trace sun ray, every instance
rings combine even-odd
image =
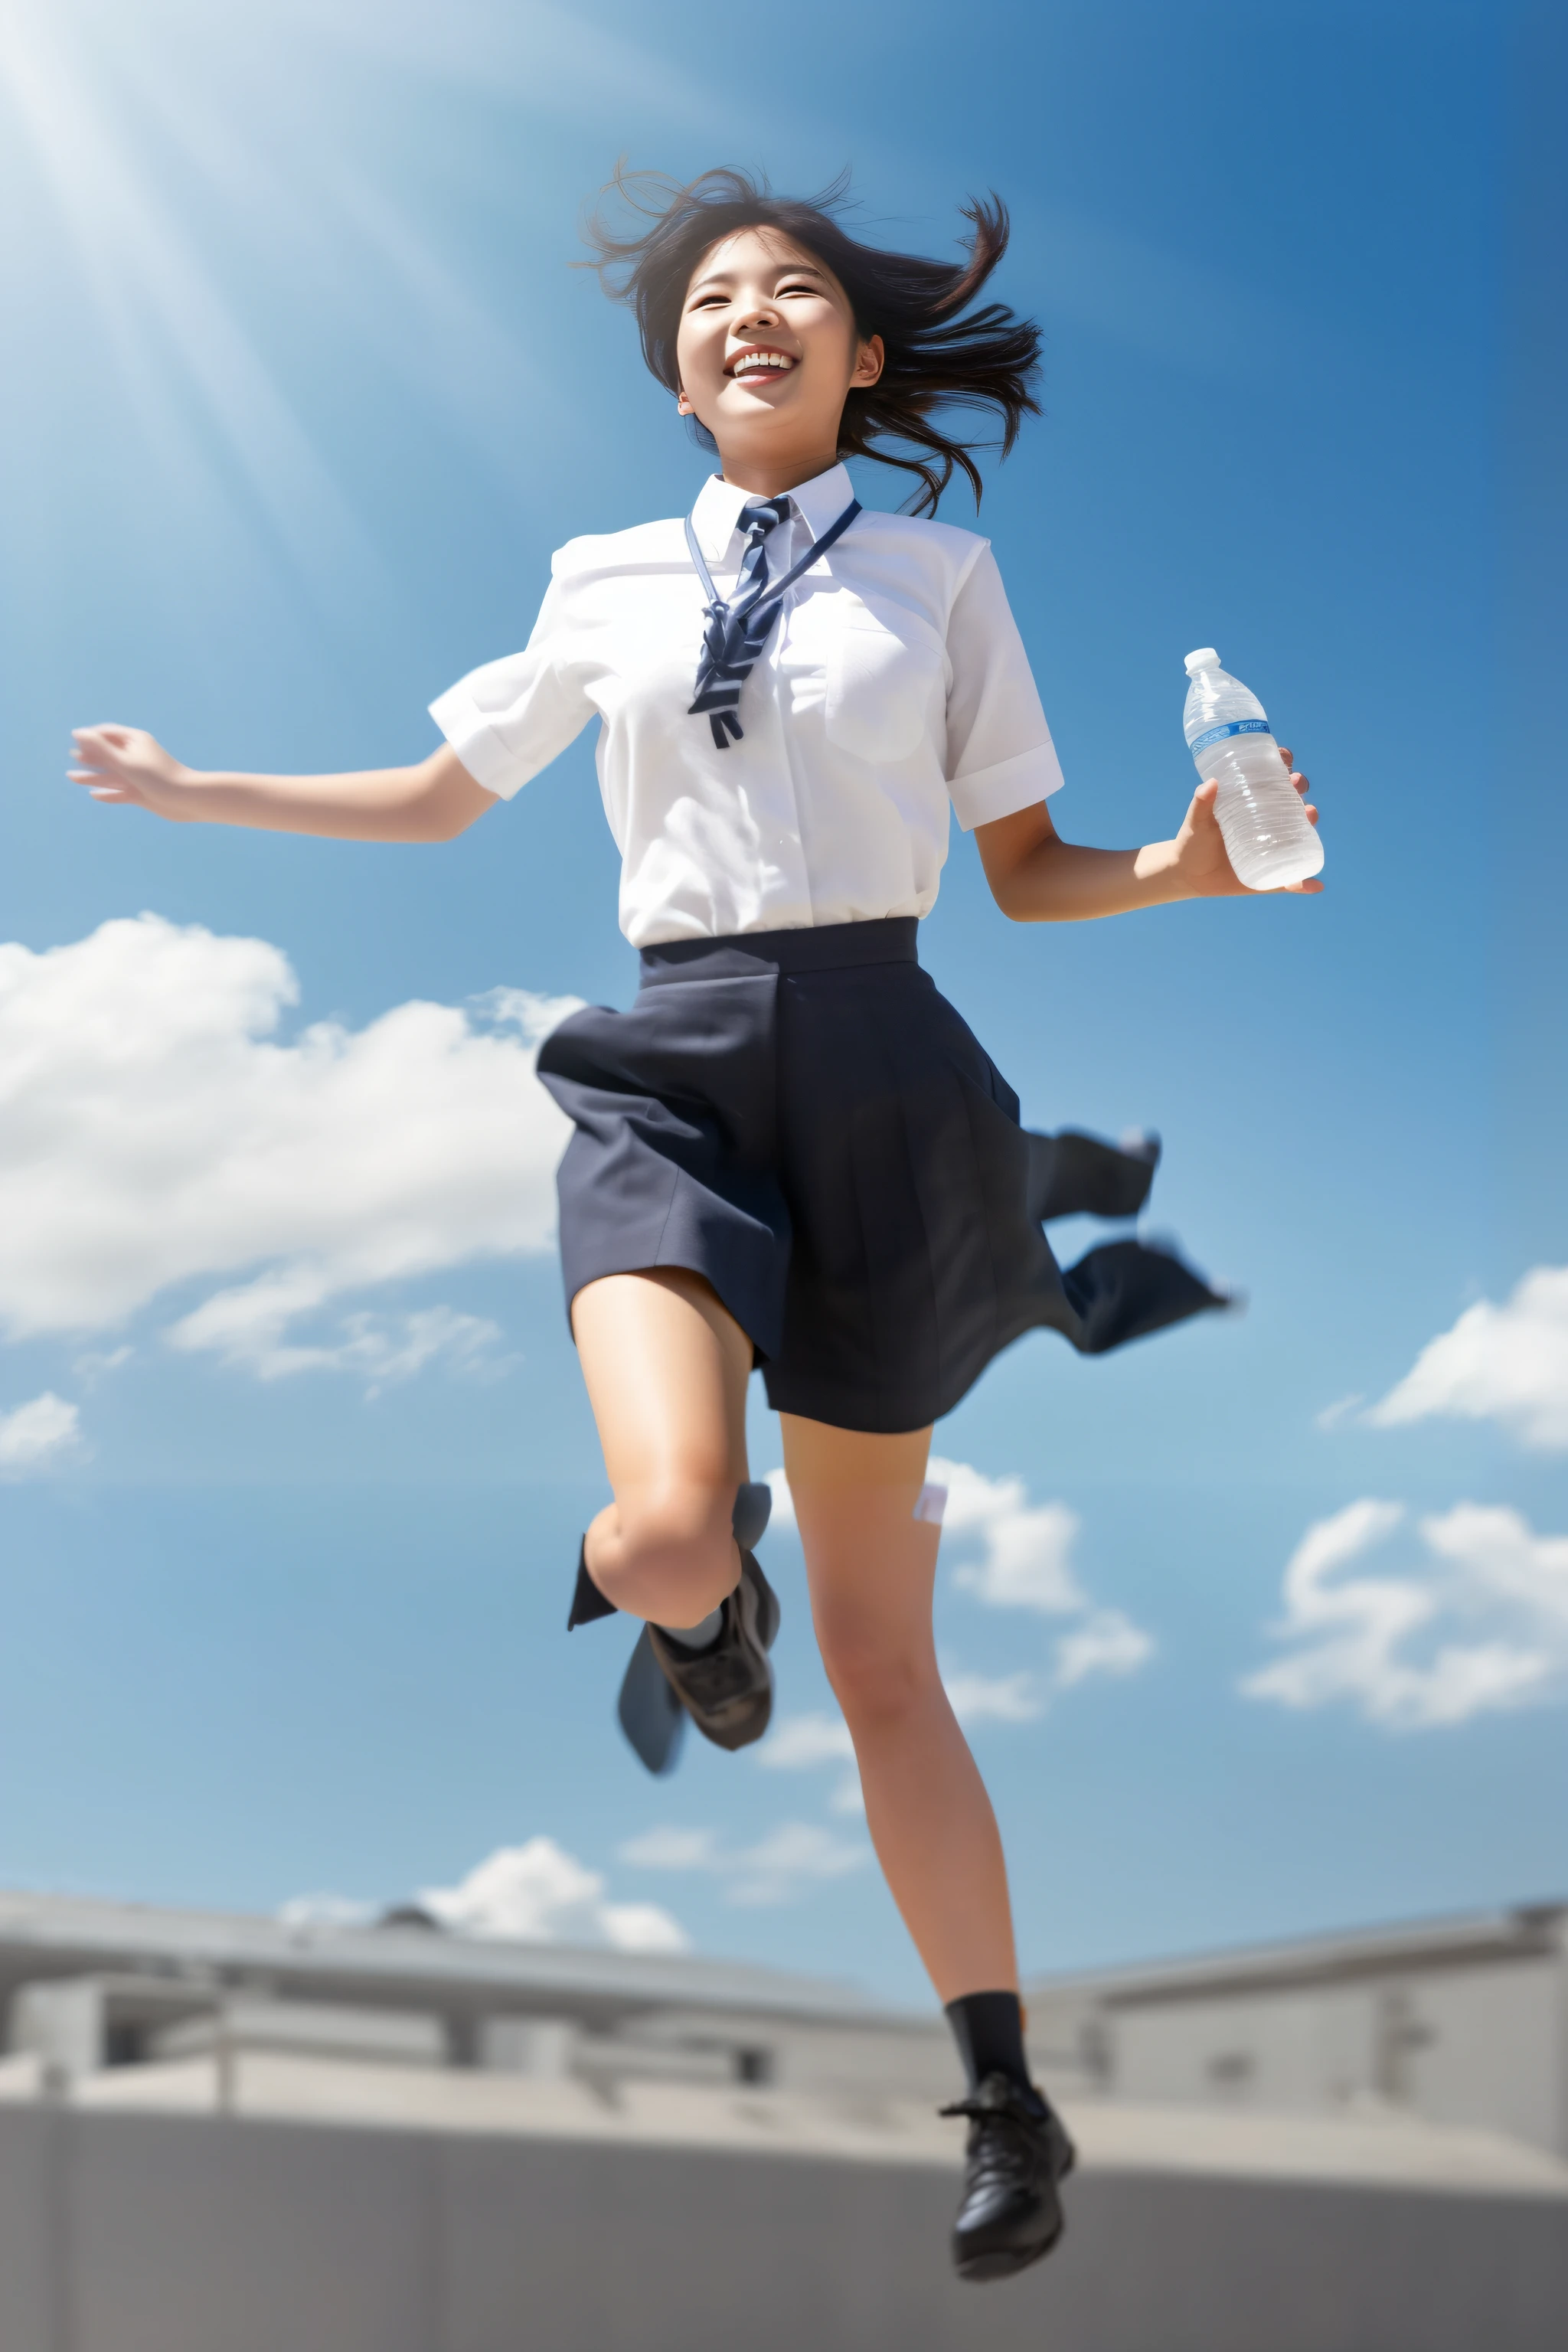
[[[188,465],[194,453],[177,430],[180,410],[194,403],[279,545],[302,580],[315,585],[378,583],[383,569],[374,546],[301,422],[174,215],[138,164],[113,111],[60,40],[14,1],[6,12],[0,70],[75,249],[86,289],[147,430],[163,455]]]

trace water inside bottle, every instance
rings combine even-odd
[[[1184,718],[1184,731],[1200,779],[1218,781],[1215,813],[1232,866],[1241,882],[1254,889],[1280,888],[1316,874],[1323,863],[1322,845],[1289,777],[1261,705],[1243,682],[1222,670],[1215,649],[1205,647],[1187,657],[1191,681]]]

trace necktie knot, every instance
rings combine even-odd
[[[746,531],[748,549],[759,548],[766,536],[779,524],[787,520],[791,510],[791,501],[787,495],[770,500],[747,503],[742,509],[741,521]]]

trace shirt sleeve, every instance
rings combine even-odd
[[[1035,805],[1058,789],[1064,781],[1035,682],[992,550],[983,545],[955,596],[948,623],[947,646],[952,679],[948,698],[947,779],[953,808],[963,831]]]
[[[429,706],[430,713],[468,772],[489,792],[509,800],[573,741],[595,711],[580,680],[574,677],[569,665],[564,589],[553,575],[526,648],[469,672]]]

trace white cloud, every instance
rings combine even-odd
[[[952,1584],[990,1608],[1026,1610],[1040,1615],[1078,1620],[1053,1643],[1048,1666],[1041,1673],[1020,1669],[997,1678],[944,1663],[943,1684],[961,1723],[1024,1723],[1041,1716],[1053,1695],[1099,1676],[1121,1677],[1135,1673],[1154,1654],[1154,1639],[1120,1610],[1096,1608],[1074,1572],[1071,1555],[1081,1524],[1074,1511],[1058,1501],[1033,1504],[1021,1476],[990,1477],[968,1465],[933,1455],[928,1465],[927,1489],[945,1489],[944,1541],[979,1547],[981,1557],[959,1561]],[[781,1726],[758,1759],[778,1769],[793,1769],[852,1755],[847,1731],[835,1717],[814,1715]],[[797,1525],[785,1473],[777,1467],[766,1475],[773,1498],[773,1525],[793,1528]],[[840,1785],[835,1807],[846,1811],[860,1801],[858,1780]]]
[[[1062,1503],[1031,1506],[1023,1480],[1014,1475],[993,1480],[969,1465],[932,1456],[928,1466],[928,1485],[945,1487],[944,1535],[948,1539],[979,1537],[984,1550],[980,1561],[961,1564],[953,1581],[992,1607],[1026,1607],[1047,1614],[1070,1614],[1089,1605],[1070,1570],[1069,1554],[1080,1525],[1075,1514]],[[797,1519],[783,1467],[769,1471],[766,1479],[773,1497],[772,1525],[795,1529]]]
[[[1021,1670],[998,1679],[953,1671],[945,1675],[950,1698],[962,1722],[1023,1722],[1042,1714],[1051,1696],[1098,1676],[1124,1676],[1138,1671],[1154,1654],[1153,1638],[1120,1610],[1096,1608],[1073,1570],[1072,1552],[1081,1525],[1075,1512],[1060,1502],[1032,1504],[1019,1476],[991,1478],[967,1465],[933,1457],[928,1475],[947,1488],[946,1531],[952,1538],[979,1539],[982,1557],[957,1566],[953,1584],[991,1608],[1017,1608],[1077,1621],[1054,1642],[1047,1671],[1041,1676]]]
[[[634,1866],[659,1870],[710,1870],[721,1867],[719,1841],[712,1828],[658,1825],[625,1843],[619,1850],[619,1858]]]
[[[1025,1608],[1047,1614],[1072,1614],[1088,1605],[1070,1567],[1070,1554],[1080,1526],[1076,1514],[1059,1501],[1031,1506],[1023,1479],[1013,1475],[992,1480],[968,1465],[932,1457],[927,1478],[948,1489],[944,1528],[949,1538],[979,1538],[983,1557],[957,1568],[953,1581],[989,1606],[1000,1608]]]
[[[848,1842],[819,1825],[791,1822],[775,1828],[752,1846],[726,1847],[712,1830],[657,1827],[626,1843],[618,1857],[634,1867],[704,1873],[723,1881],[727,1901],[744,1906],[772,1905],[793,1899],[812,1885],[834,1881],[863,1867],[871,1857],[865,1844]]]
[[[7,1412],[0,1412],[0,1479],[15,1480],[57,1468],[81,1443],[79,1408],[48,1391]]]
[[[689,1948],[685,1933],[669,1914],[655,1905],[606,1901],[605,1877],[570,1856],[551,1838],[540,1834],[521,1845],[498,1849],[453,1887],[420,1890],[418,1903],[447,1928],[477,1937],[609,1945],[626,1951],[675,1952]]]
[[[1421,1524],[1421,1534],[1431,1550],[1468,1581],[1480,1603],[1520,1607],[1539,1619],[1543,1637],[1555,1633],[1568,1649],[1568,1538],[1537,1537],[1519,1513],[1507,1507],[1460,1503],[1447,1513],[1427,1517]]]
[[[841,1717],[825,1713],[816,1713],[784,1719],[775,1726],[756,1751],[756,1761],[766,1769],[804,1770],[829,1763],[845,1766],[827,1801],[830,1811],[842,1815],[864,1814],[864,1799],[851,1735]]]
[[[1373,1426],[1393,1427],[1436,1417],[1493,1421],[1528,1446],[1542,1451],[1568,1451],[1568,1267],[1540,1266],[1526,1275],[1502,1307],[1482,1300],[1464,1311],[1451,1328],[1429,1342],[1405,1376],[1365,1417]]]
[[[351,1928],[373,1925],[379,1915],[376,1905],[325,1890],[288,1898],[279,1908],[278,1916],[284,1926],[300,1927]]]
[[[1136,1672],[1152,1656],[1154,1645],[1151,1635],[1118,1610],[1095,1611],[1083,1623],[1058,1640],[1055,1651],[1056,1686],[1066,1689],[1097,1675],[1121,1677]]]
[[[689,1937],[670,1913],[655,1904],[615,1902],[601,1906],[598,1916],[605,1940],[618,1949],[646,1953],[676,1954],[689,1949]]]
[[[771,1769],[795,1769],[835,1761],[853,1761],[855,1752],[848,1728],[841,1718],[822,1712],[783,1719],[773,1727],[757,1751],[757,1762]]]
[[[775,1530],[797,1531],[797,1521],[792,1495],[784,1470],[779,1465],[766,1474],[763,1482],[769,1486],[772,1497],[769,1527]]]
[[[810,1885],[835,1881],[865,1866],[872,1857],[865,1845],[851,1843],[816,1824],[792,1822],[782,1824],[756,1843],[731,1857],[729,1899],[738,1904],[764,1905],[786,1901]]]
[[[341,1318],[338,1339],[323,1344],[291,1340],[286,1336],[292,1321],[322,1303],[324,1293],[314,1278],[303,1279],[297,1269],[216,1294],[167,1329],[169,1344],[186,1351],[211,1350],[266,1381],[310,1370],[341,1370],[364,1379],[371,1393],[411,1377],[439,1359],[457,1370],[495,1366],[501,1335],[496,1323],[441,1307],[395,1315],[359,1310]]]
[[[991,1677],[944,1664],[943,1681],[948,1698],[960,1723],[965,1726],[986,1722],[1017,1723],[1032,1720],[1043,1714],[1046,1699],[1038,1676],[1026,1670],[1001,1677]]]
[[[1413,1532],[1419,1549],[1398,1576],[1347,1575],[1346,1570],[1405,1528],[1407,1514],[1398,1503],[1364,1498],[1309,1528],[1284,1571],[1285,1618],[1275,1633],[1289,1653],[1243,1679],[1243,1694],[1300,1711],[1347,1703],[1369,1720],[1405,1730],[1451,1726],[1568,1690],[1568,1538],[1538,1537],[1514,1509],[1468,1503],[1422,1519]]]
[[[266,1375],[338,1369],[384,1382],[436,1360],[471,1364],[493,1341],[491,1327],[441,1307],[414,1316],[350,1315],[327,1335],[289,1336],[346,1295],[482,1259],[545,1250],[554,1233],[553,1168],[568,1127],[533,1075],[538,1040],[576,1002],[498,989],[470,1010],[416,1001],[394,1008],[359,1030],[321,1022],[283,1044],[273,1034],[300,992],[290,966],[276,947],[144,917],[108,922],[85,940],[43,953],[0,944],[0,1323],[12,1336],[111,1329],[176,1284],[228,1279],[174,1326],[175,1345],[211,1350]]]

